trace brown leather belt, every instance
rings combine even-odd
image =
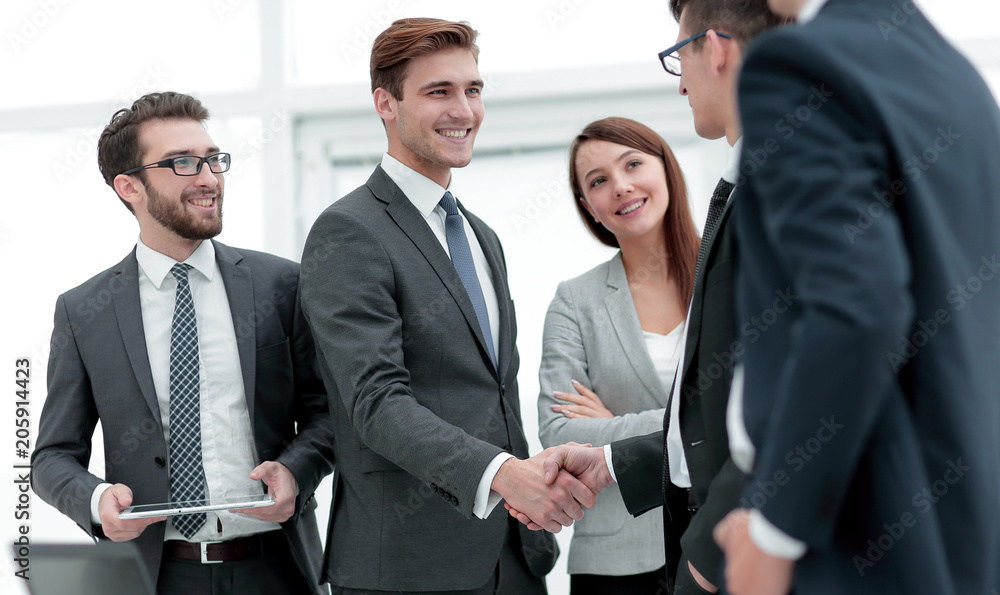
[[[199,561],[203,563],[217,563],[249,559],[258,559],[282,550],[278,548],[287,548],[286,538],[281,530],[277,530],[221,542],[201,542],[195,543],[179,540],[169,540],[164,542],[163,556],[174,558]]]

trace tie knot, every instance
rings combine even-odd
[[[445,211],[449,215],[456,215],[459,213],[455,199],[450,192],[446,191],[439,204]]]
[[[188,278],[188,272],[191,267],[192,266],[184,263],[176,263],[170,270],[171,273],[180,285],[184,285],[187,284]]]

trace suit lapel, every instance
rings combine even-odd
[[[687,373],[695,353],[700,338],[700,334],[705,281],[712,262],[718,238],[724,233],[728,233],[726,229],[730,212],[736,198],[734,190],[723,210],[716,230],[707,247],[703,272],[693,289],[692,301],[688,323],[689,328],[686,342],[683,366],[681,372],[683,378]]]
[[[605,305],[623,351],[626,357],[643,383],[653,395],[663,394],[664,388],[646,347],[642,330],[628,285],[620,251],[610,262],[607,283],[609,292],[605,300]]]
[[[256,325],[252,324],[254,309],[254,298],[251,271],[248,267],[239,265],[243,257],[237,251],[225,245],[213,240],[217,261],[225,287],[236,337],[247,407],[251,424],[254,423],[256,354]]]
[[[415,245],[434,270],[459,307],[470,329],[474,334],[480,346],[481,354],[487,363],[491,359],[473,305],[452,262],[422,215],[379,165],[366,184],[378,200],[387,203],[386,210],[390,216]],[[496,371],[490,361],[489,367],[495,375]]]
[[[114,268],[112,282],[120,287],[125,287],[125,291],[111,292],[118,326],[132,370],[139,385],[142,395],[154,417],[162,427],[160,410],[149,362],[142,317],[138,278],[138,263],[134,251]]]

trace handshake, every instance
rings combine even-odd
[[[554,533],[582,518],[584,514],[583,508],[593,508],[598,493],[613,482],[612,476],[607,466],[603,448],[571,443],[549,448],[528,460],[509,459],[501,466],[490,488],[501,495],[510,514],[532,530],[545,530]]]

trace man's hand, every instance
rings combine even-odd
[[[263,521],[281,523],[289,519],[294,514],[297,487],[297,483],[292,473],[283,464],[271,461],[265,461],[252,470],[249,476],[254,480],[262,480],[268,487],[268,493],[275,499],[275,504],[267,507],[234,510],[230,511],[245,514]]]
[[[131,505],[133,496],[131,489],[123,484],[115,484],[105,490],[99,498],[98,510],[102,528],[106,537],[116,542],[121,542],[136,539],[150,524],[166,520],[166,516],[126,520],[118,518],[118,514],[127,507]]]
[[[575,442],[547,449],[534,458],[543,457],[544,480],[546,484],[565,482],[574,477],[590,490],[594,498],[589,504],[579,501],[590,509],[596,501],[596,495],[613,481],[604,456],[603,447],[592,448],[588,445],[580,445]],[[529,514],[509,501],[504,504],[510,514],[532,530],[546,529],[551,530],[535,521]]]
[[[543,464],[552,449],[548,449],[528,460],[509,459],[502,464],[490,487],[504,498],[506,508],[518,511],[529,522],[524,523],[534,530],[544,529],[555,533],[583,517],[583,507],[592,508],[597,496],[583,483],[568,473],[554,473],[552,478],[548,479]]]
[[[787,595],[791,590],[793,579],[794,561],[769,555],[759,549],[750,537],[748,524],[749,518],[749,509],[738,509],[731,512],[714,529],[714,537],[726,556],[725,580],[727,590],[734,595]]]

